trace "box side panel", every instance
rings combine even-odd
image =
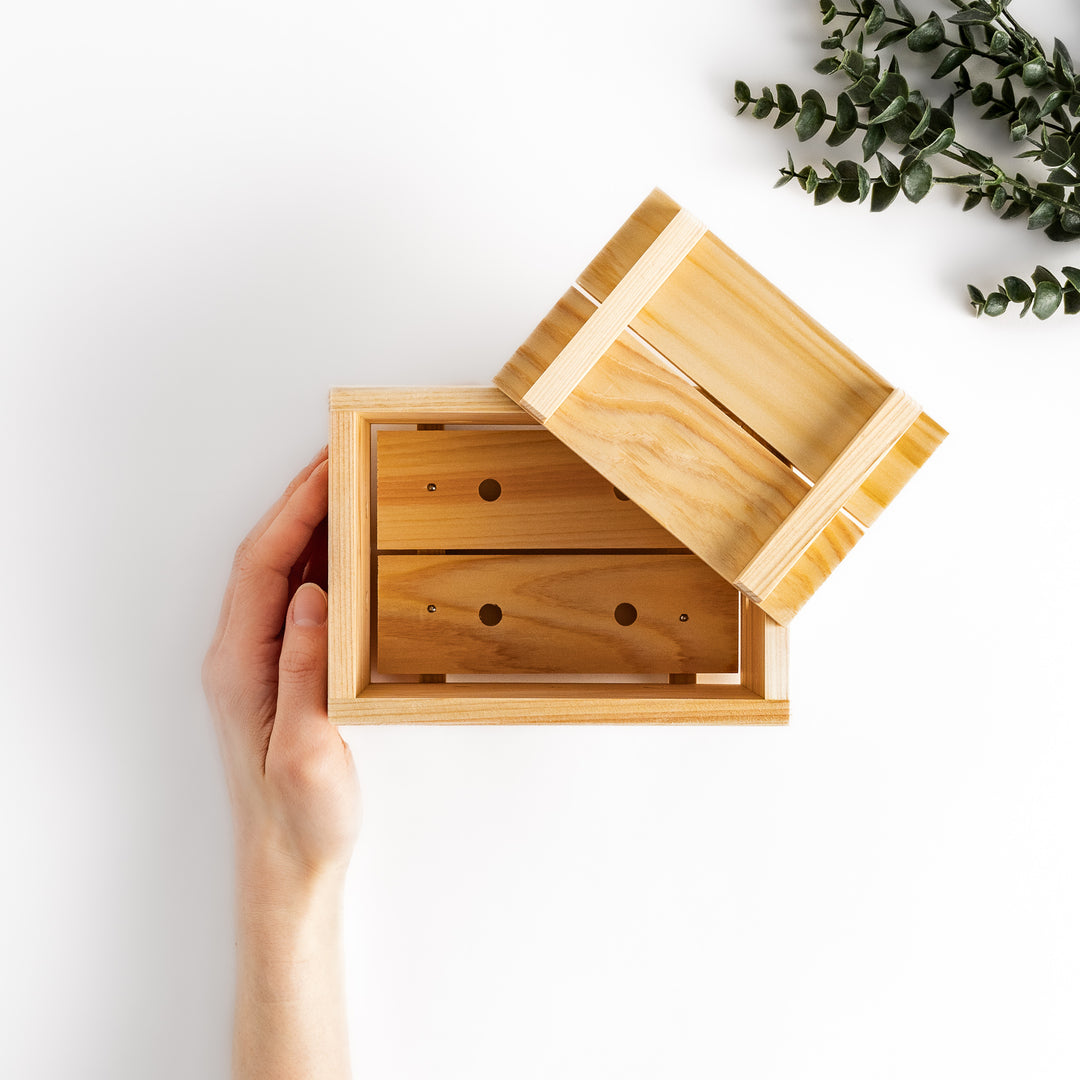
[[[527,724],[545,723],[722,724],[786,725],[789,717],[788,701],[767,701],[740,686],[678,685],[646,685],[633,687],[631,696],[626,685],[597,684],[587,687],[567,685],[508,684],[490,685],[434,684],[403,686],[373,684],[358,698],[330,702],[330,718],[337,723],[418,723]]]

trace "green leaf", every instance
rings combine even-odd
[[[897,42],[905,38],[909,35],[910,31],[906,25],[892,30],[882,36],[877,45],[875,51],[880,51]]]
[[[1043,320],[1048,318],[1057,310],[1061,303],[1063,294],[1062,288],[1058,283],[1044,280],[1039,282],[1036,287],[1033,308],[1034,313],[1038,319]]]
[[[989,52],[996,54],[1005,53],[1008,49],[1011,40],[1010,36],[1006,31],[999,29],[993,33],[989,46]]]
[[[821,205],[830,201],[838,194],[841,186],[839,182],[832,180],[823,180],[818,183],[814,193],[814,201],[815,205]]]
[[[1012,125],[1010,129],[1010,139],[1015,142],[1021,141],[1028,135],[1028,126],[1021,121]]]
[[[1068,91],[1059,90],[1053,92],[1046,98],[1041,107],[1039,113],[1039,118],[1045,117],[1064,105],[1068,101],[1069,95]]]
[[[929,126],[932,112],[932,107],[931,103],[927,102],[921,117],[909,135],[909,139],[913,142],[922,136]]]
[[[830,75],[839,70],[841,63],[838,57],[826,57],[814,65],[813,70],[818,73],[826,75]]]
[[[891,101],[887,107],[880,113],[868,121],[869,125],[883,124],[900,115],[904,110],[907,104],[907,98],[898,96]]]
[[[979,305],[985,305],[986,299],[981,291],[973,285],[969,284],[967,286],[968,293],[972,303]]]
[[[822,2],[820,6],[822,15],[822,24],[826,25],[834,19],[837,13],[837,10],[834,4],[827,2]]]
[[[962,210],[965,212],[969,211],[979,205],[983,197],[980,191],[976,190],[968,191]]]
[[[1053,56],[1056,68],[1060,68],[1061,72],[1064,77],[1062,81],[1071,82],[1075,82],[1075,75],[1074,66],[1070,55],[1065,45],[1055,37]]]
[[[839,129],[850,132],[856,129],[858,122],[857,110],[847,93],[840,93],[837,100],[836,117],[836,125]]]
[[[970,49],[957,45],[949,50],[930,77],[934,79],[942,78],[963,64],[972,54]]]
[[[987,315],[993,317],[997,317],[1004,313],[1008,306],[1008,300],[1004,293],[996,291],[990,294],[987,298],[984,310]]]
[[[977,107],[981,107],[991,100],[993,93],[993,86],[988,82],[984,81],[976,85],[971,92],[971,100],[973,105]]]
[[[1022,78],[1024,84],[1030,87],[1038,87],[1045,83],[1049,73],[1047,64],[1042,57],[1037,57],[1024,64]]]
[[[1074,289],[1070,288],[1064,291],[1064,310],[1066,314],[1075,314],[1080,313],[1080,292]]]
[[[900,185],[901,177],[900,171],[892,161],[879,152],[877,158],[879,164],[881,179],[887,186],[896,188]]]
[[[871,34],[876,33],[885,21],[886,15],[885,10],[881,4],[875,0],[866,19],[865,28],[866,33]]]
[[[812,167],[808,167],[799,174],[799,181],[804,191],[809,194],[813,194],[819,183],[819,178],[816,170]]]
[[[734,88],[735,100],[740,103],[745,104],[750,102],[752,95],[749,87],[744,81],[735,81]]]
[[[767,117],[771,112],[775,106],[774,100],[770,97],[761,96],[755,104],[752,111],[752,116],[759,119]]]
[[[906,6],[902,2],[902,0],[893,0],[893,5],[897,15],[904,22],[911,26],[915,26],[915,20],[913,16]]]
[[[929,191],[933,182],[932,167],[925,161],[920,159],[912,162],[901,171],[901,186],[906,197],[911,201],[916,203],[922,200]]]
[[[946,36],[945,27],[937,13],[933,12],[927,19],[907,36],[907,45],[910,50],[917,53],[931,52],[942,44]]]
[[[1008,198],[1008,193],[1004,186],[997,186],[991,199],[991,208],[995,211],[1001,210]]]
[[[801,109],[795,123],[795,130],[799,141],[805,141],[814,136],[820,129],[824,123],[827,112],[823,98],[817,90],[809,90],[803,94]]]
[[[1062,273],[1070,284],[1076,289],[1080,291],[1080,269],[1072,266],[1066,266],[1062,268]]]
[[[871,212],[881,212],[888,208],[896,198],[900,191],[899,187],[891,187],[879,180],[873,180],[871,188]]]
[[[995,16],[994,11],[986,5],[980,4],[974,4],[971,6],[963,9],[950,17],[948,21],[956,25],[977,24],[989,24]]]
[[[1006,276],[1003,283],[1005,292],[1011,301],[1021,303],[1027,300],[1033,296],[1033,291],[1029,285],[1023,279],[1013,276]]]
[[[1031,213],[1026,226],[1030,230],[1042,229],[1049,225],[1056,219],[1058,209],[1056,205],[1048,201],[1042,201]]]
[[[1054,274],[1042,265],[1038,265],[1031,275],[1032,279],[1036,284],[1046,282],[1060,287],[1060,283]]]
[[[952,144],[955,138],[955,131],[953,127],[948,127],[938,135],[936,139],[927,146],[919,151],[920,157],[928,158],[942,151]]]
[[[795,114],[799,111],[799,101],[792,89],[786,84],[777,84],[777,96],[778,106],[781,112]]]
[[[868,161],[878,150],[883,144],[885,140],[886,134],[884,127],[879,125],[869,125],[862,140],[863,160]]]

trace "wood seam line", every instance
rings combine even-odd
[[[922,407],[901,390],[894,390],[774,532],[732,584],[756,603],[761,603],[780,583],[810,545],[861,485],[872,470],[919,417]]]
[[[705,225],[685,210],[680,210],[522,398],[521,405],[544,424],[549,419],[649,301],[707,231]]]

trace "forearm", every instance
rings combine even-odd
[[[313,879],[282,872],[264,857],[240,859],[237,887],[237,989],[234,1034],[234,1080],[296,1080],[348,1080],[350,1073],[345,1007],[342,937],[343,873],[330,873]]]

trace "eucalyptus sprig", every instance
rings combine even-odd
[[[1080,313],[1080,269],[1068,265],[1061,271],[1066,280],[1064,286],[1053,273],[1042,266],[1037,266],[1031,277],[1034,288],[1021,279],[1013,276],[1006,277],[1001,285],[987,296],[973,285],[968,285],[970,300],[977,316],[984,313],[991,317],[1003,314],[1011,303],[1021,305],[1020,317],[1024,317],[1031,309],[1039,319],[1046,319],[1062,307],[1067,314]]]
[[[878,0],[838,0],[820,0],[823,26],[845,18],[820,44],[827,55],[814,67],[817,72],[847,79],[832,108],[813,88],[798,96],[787,83],[764,88],[756,98],[744,81],[734,83],[739,110],[762,120],[776,112],[775,128],[793,122],[798,142],[809,140],[829,124],[827,144],[836,148],[861,132],[862,162],[848,159],[797,168],[789,152],[777,186],[796,180],[818,205],[837,197],[844,202],[870,202],[871,212],[884,211],[902,191],[910,202],[920,202],[935,185],[960,185],[966,189],[965,211],[985,202],[1004,220],[1025,216],[1028,229],[1043,231],[1051,241],[1065,242],[1080,238],[1080,122],[1080,82],[1067,48],[1057,38],[1050,53],[1008,11],[1009,0],[948,0],[958,10],[944,21],[937,12],[918,22],[900,0],[893,0],[893,17]],[[981,118],[1006,123],[1011,138],[1028,146],[1018,157],[1037,161],[1046,171],[1045,178],[1031,182],[1021,171],[1002,168],[991,156],[958,141],[954,116],[956,102],[965,99],[984,111]],[[935,100],[909,84],[895,52],[884,71],[880,51],[904,43],[914,54],[944,53],[929,79],[951,79],[951,91]],[[1057,284],[1056,303],[1050,304],[1052,274],[1038,267],[1034,292],[1016,278],[1033,295],[1028,305],[1041,319],[1061,307],[1072,313],[1074,284],[1066,271],[1066,285]],[[1015,295],[1024,303],[1023,289],[1013,285],[1011,292],[1003,286],[979,302],[980,291],[969,286],[976,313],[1000,314]],[[989,77],[976,82],[974,65],[982,66]],[[877,45],[868,53],[867,42],[875,37]],[[1046,300],[1036,300],[1040,284]],[[874,159],[874,174],[865,166]],[[882,151],[889,143],[893,157]]]

